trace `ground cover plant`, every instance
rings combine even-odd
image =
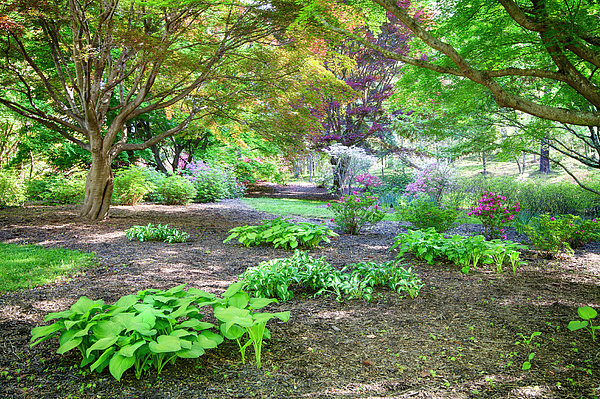
[[[185,242],[190,237],[189,233],[183,232],[169,227],[168,224],[162,225],[161,224],[155,225],[151,223],[145,226],[133,226],[125,231],[126,237],[130,240],[137,240],[141,242],[148,241],[161,241],[169,243],[176,243]]]
[[[50,283],[62,278],[69,278],[81,271],[92,263],[93,254],[59,248],[55,249],[50,249],[35,245],[21,245],[0,243],[0,292],[31,288]]]
[[[224,341],[221,335],[209,330],[215,325],[200,320],[205,316],[199,311],[205,306],[214,306],[215,316],[219,321],[221,333],[227,338],[239,340],[247,333],[250,337],[247,344],[240,346],[242,352],[249,343],[254,343],[257,367],[261,367],[260,357],[263,338],[271,338],[264,326],[270,318],[276,317],[286,322],[289,318],[289,311],[275,314],[253,312],[270,304],[274,300],[258,299],[249,299],[248,295],[240,290],[242,283],[237,283],[230,286],[223,294],[223,298],[218,298],[213,294],[193,288],[186,291],[183,284],[164,291],[151,289],[122,297],[113,305],[105,305],[103,300],[93,301],[83,295],[69,310],[47,314],[45,321],[57,320],[50,325],[37,327],[32,330],[31,347],[57,336],[60,346],[56,353],[63,354],[75,348],[79,350],[82,358],[79,368],[89,366],[90,371],[101,373],[107,366],[113,378],[120,381],[124,372],[133,367],[137,380],[154,368],[158,375],[168,363],[173,364],[177,358],[199,358],[205,351],[216,347]]]
[[[270,298],[279,298],[284,301],[291,300],[294,296],[293,292],[289,289],[292,284],[315,291],[314,295],[333,295],[337,301],[351,300],[356,298],[371,301],[373,297],[373,287],[378,286],[387,286],[400,294],[407,293],[411,298],[415,298],[424,285],[418,276],[410,268],[406,269],[397,261],[386,262],[379,264],[372,262],[348,265],[341,270],[334,269],[324,258],[314,259],[308,253],[296,250],[293,256],[289,258],[283,258],[262,262],[258,266],[250,268],[240,276],[245,288],[257,297]]]
[[[437,232],[432,228],[425,230],[416,230],[406,233],[402,233],[397,236],[392,248],[399,247],[398,254],[399,258],[410,251],[418,258],[426,261],[430,264],[434,264],[438,258],[445,257],[456,265],[460,266],[462,271],[466,273],[480,265],[490,264],[495,265],[497,273],[503,273],[503,265],[510,265],[514,275],[519,266],[523,264],[519,251],[528,247],[508,240],[486,240],[483,235],[464,237],[460,235],[446,236]]]
[[[250,226],[248,225],[234,228],[229,231],[230,235],[225,239],[224,243],[236,238],[239,243],[247,247],[257,246],[266,243],[271,244],[276,248],[280,246],[285,249],[306,248],[311,248],[317,246],[321,241],[330,242],[330,237],[337,237],[338,234],[329,229],[325,223],[318,224],[303,222],[295,224],[286,219],[278,218],[273,220],[263,220],[261,225]]]
[[[146,204],[137,207],[113,206],[110,219],[92,225],[74,221],[74,207],[36,205],[0,210],[0,242],[37,243],[96,253],[99,262],[74,278],[62,282],[0,294],[0,396],[29,399],[107,397],[122,399],[140,397],[316,397],[365,398],[373,397],[514,398],[522,397],[591,398],[599,396],[597,377],[600,372],[597,343],[587,331],[570,331],[567,327],[572,320],[586,321],[578,316],[577,307],[600,308],[598,268],[600,248],[595,241],[575,251],[574,256],[556,260],[540,258],[528,252],[517,273],[496,274],[494,264],[478,267],[475,273],[460,275],[452,264],[444,261],[430,265],[405,252],[403,261],[425,284],[414,301],[387,288],[374,288],[372,301],[356,300],[337,302],[334,295],[313,297],[314,290],[289,288],[295,293],[290,301],[269,304],[268,313],[291,312],[287,323],[275,317],[266,324],[273,337],[261,344],[261,369],[256,369],[252,342],[247,347],[244,366],[236,340],[227,340],[196,359],[177,359],[174,367],[166,365],[158,377],[154,370],[137,381],[133,370],[126,371],[118,383],[106,369],[101,375],[81,367],[77,348],[62,355],[55,353],[60,346],[55,338],[29,348],[32,328],[48,324],[42,320],[48,313],[66,311],[82,296],[112,304],[124,296],[151,288],[165,291],[180,283],[220,296],[243,272],[263,261],[290,257],[290,252],[270,246],[246,247],[221,243],[232,227],[255,223],[268,217],[235,201],[177,207]],[[337,270],[352,264],[384,264],[396,258],[398,248],[389,249],[399,231],[396,223],[382,221],[361,236],[341,235],[334,243],[309,250],[312,259],[323,257]],[[190,232],[192,238],[187,245],[138,245],[122,235],[131,225],[170,224],[175,218],[180,229]],[[457,232],[471,234],[482,229],[477,225],[462,225]],[[204,322],[220,325],[208,306]],[[248,341],[248,333],[239,341],[243,347]],[[542,333],[523,345],[536,332]],[[522,370],[526,361],[531,368]]]

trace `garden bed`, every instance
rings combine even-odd
[[[100,375],[76,368],[80,360],[74,350],[63,356],[55,353],[59,343],[52,339],[29,349],[30,329],[42,324],[45,314],[66,309],[82,295],[112,303],[122,296],[149,288],[165,289],[182,284],[220,294],[240,273],[262,261],[292,255],[290,251],[268,247],[245,248],[231,242],[223,244],[229,229],[276,216],[257,213],[233,199],[219,203],[184,206],[143,205],[135,207],[112,207],[110,218],[92,226],[76,219],[76,208],[35,206],[0,210],[0,242],[36,244],[95,252],[102,262],[81,275],[52,285],[0,295],[0,398],[187,398],[191,397],[332,398],[388,397],[499,398],[539,397],[548,398],[600,397],[600,348],[585,331],[569,332],[565,326],[577,317],[577,306],[588,305],[600,308],[600,250],[591,245],[565,261],[548,261],[528,255],[528,265],[517,270],[517,274],[495,274],[491,266],[463,276],[454,265],[442,263],[433,266],[405,257],[426,285],[414,301],[385,289],[376,290],[372,303],[357,300],[339,304],[334,298],[310,298],[310,292],[297,292],[293,300],[268,307],[267,311],[291,311],[292,318],[286,323],[270,321],[272,339],[263,351],[263,368],[259,370],[250,364],[242,365],[236,343],[227,342],[196,360],[178,359],[175,366],[167,366],[159,378],[153,373],[138,380],[128,371],[118,383],[107,371]],[[383,262],[396,258],[390,247],[398,231],[395,223],[385,222],[359,236],[342,235],[330,243],[310,251],[311,257],[325,256],[336,269],[355,262]],[[180,244],[128,241],[123,233],[128,227],[150,223],[165,224],[192,234],[189,242]],[[535,332],[542,332],[528,346],[514,343]],[[521,370],[530,353],[535,353],[530,371]]]

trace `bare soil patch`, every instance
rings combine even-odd
[[[196,360],[179,359],[158,377],[154,373],[137,381],[129,371],[119,383],[106,371],[102,374],[79,371],[77,354],[57,355],[58,342],[51,340],[29,349],[30,329],[41,324],[46,313],[66,309],[82,295],[112,303],[122,296],[149,288],[166,289],[182,283],[219,294],[247,268],[267,259],[292,256],[290,252],[269,247],[245,248],[233,243],[222,244],[230,228],[276,217],[254,211],[234,199],[218,203],[183,206],[142,205],[137,207],[113,206],[110,218],[93,225],[77,220],[75,207],[28,206],[24,208],[0,210],[0,242],[26,243],[96,252],[100,263],[67,281],[13,293],[0,293],[0,398],[219,398],[242,397],[275,398],[589,398],[600,397],[600,348],[585,331],[569,332],[565,326],[577,317],[577,306],[590,305],[600,310],[600,252],[597,245],[585,248],[569,259],[550,261],[527,255],[528,265],[518,270],[515,276],[507,272],[500,275],[482,268],[466,276],[449,264],[428,265],[407,256],[406,260],[427,284],[417,299],[404,298],[386,289],[378,290],[371,304],[358,300],[338,304],[333,298],[311,298],[310,292],[297,291],[294,300],[269,307],[269,311],[290,310],[292,317],[288,323],[269,322],[273,338],[263,351],[263,368],[259,370],[248,364],[242,366],[236,343],[225,343]],[[310,251],[313,257],[325,256],[335,268],[362,261],[382,262],[396,258],[390,247],[399,230],[395,223],[384,222],[358,236],[341,235],[337,240]],[[190,242],[179,244],[128,242],[123,233],[128,227],[150,223],[165,223],[191,234]],[[272,193],[303,198],[321,194],[313,187],[292,186]],[[514,344],[535,331],[542,332],[529,347]],[[535,353],[530,371],[520,369],[531,351]]]

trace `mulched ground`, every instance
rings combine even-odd
[[[107,373],[91,374],[74,366],[80,363],[76,353],[57,355],[58,342],[51,340],[29,349],[30,329],[43,324],[43,317],[49,312],[65,310],[82,295],[112,303],[122,296],[149,288],[166,289],[182,283],[219,294],[247,268],[267,259],[291,256],[291,252],[268,247],[244,248],[232,242],[222,244],[231,228],[275,217],[256,212],[235,200],[186,206],[141,205],[136,207],[114,206],[109,219],[93,225],[77,220],[75,207],[28,206],[24,208],[0,210],[0,242],[25,243],[95,252],[100,262],[80,275],[56,284],[0,295],[0,397],[5,398],[369,398],[588,398],[600,397],[600,347],[586,331],[569,332],[565,326],[577,317],[576,307],[588,304],[600,310],[600,246],[592,245],[563,260],[538,259],[533,252],[525,255],[529,264],[518,270],[516,276],[480,269],[468,275],[461,274],[455,266],[441,262],[432,267],[407,256],[406,260],[427,284],[417,299],[404,298],[386,289],[378,290],[371,304],[358,300],[338,304],[333,298],[311,298],[308,292],[297,292],[293,301],[270,306],[269,311],[290,310],[292,317],[288,323],[269,322],[273,338],[263,351],[263,369],[241,364],[236,343],[225,343],[196,360],[177,360],[176,366],[168,366],[158,378],[154,373],[137,380],[129,371],[119,383]],[[399,230],[396,223],[384,222],[358,236],[341,235],[337,240],[310,251],[313,257],[325,256],[336,268],[362,261],[382,262],[396,258],[390,247]],[[192,234],[189,242],[181,244],[129,242],[123,231],[134,225],[142,225],[161,222]],[[280,189],[272,186],[263,189],[265,195],[298,198],[326,198],[323,190],[297,185]],[[527,347],[514,343],[538,330],[541,334]],[[531,369],[523,372],[522,365],[530,353],[535,353]],[[462,227],[461,233],[472,233],[474,228]]]

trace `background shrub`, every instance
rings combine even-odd
[[[17,174],[17,173],[11,170],[0,170],[0,207],[13,206],[19,206],[26,200],[26,187]]]
[[[434,228],[437,233],[444,232],[451,228],[455,222],[460,212],[455,208],[439,206],[434,200],[423,196],[419,196],[408,202],[406,206],[397,209],[399,221],[404,221],[409,222],[417,229],[421,229]]]
[[[222,199],[239,197],[243,195],[244,191],[243,185],[239,183],[234,174],[216,165],[210,165],[202,161],[198,161],[187,166],[188,179],[194,184],[197,193],[194,201],[202,203],[216,202]]]
[[[182,205],[187,204],[195,198],[197,193],[193,183],[185,177],[177,175],[172,175],[162,181],[160,188],[161,194],[165,203],[169,205]]]
[[[161,172],[157,170],[149,168],[144,168],[143,171],[144,176],[147,180],[149,182],[153,184],[153,189],[145,195],[145,199],[152,202],[163,202],[164,200],[162,196],[160,188],[163,182],[168,176]]]
[[[82,202],[84,198],[86,181],[84,172],[77,172],[79,173],[74,173],[69,176],[60,176],[49,181],[46,186],[46,191],[41,195],[44,200],[51,202],[62,204],[74,204]]]
[[[119,171],[116,173],[114,181],[114,199],[121,204],[130,205],[135,205],[144,198],[145,195],[153,191],[156,187],[146,176],[144,172],[145,168],[134,166],[129,166],[131,167]]]

